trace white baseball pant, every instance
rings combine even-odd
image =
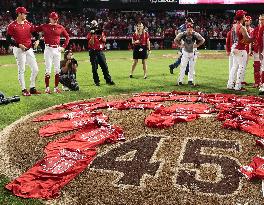
[[[52,63],[54,66],[55,74],[59,74],[60,73],[60,69],[61,53],[61,48],[59,46],[55,48],[45,45],[44,55],[46,71],[45,69],[45,75],[50,75],[51,73]]]
[[[229,78],[227,88],[231,89],[234,88],[235,90],[239,90],[243,87],[242,86],[241,84],[244,78],[245,72],[246,63],[247,59],[247,54],[246,50],[235,50],[234,52],[233,61],[233,65],[230,73],[229,74]],[[234,81],[235,83],[235,88],[234,85]]]
[[[18,68],[18,79],[21,86],[22,90],[26,89],[25,79],[24,75],[25,71],[25,67],[27,63],[30,66],[31,70],[30,84],[30,88],[35,87],[35,84],[36,78],[38,74],[38,66],[37,64],[35,55],[32,48],[26,51],[24,51],[20,48],[16,47],[13,47],[13,53],[16,59],[17,64]]]
[[[194,52],[190,53],[186,52],[183,48],[182,53],[182,55],[180,72],[178,80],[178,82],[183,82],[183,81],[185,74],[186,67],[189,61],[189,68],[188,77],[188,81],[194,81],[194,68],[197,57],[196,58]]]

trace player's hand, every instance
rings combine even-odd
[[[64,52],[65,50],[65,48],[64,47],[60,47],[60,52]]]
[[[141,41],[137,40],[133,42],[136,44],[139,44],[140,42]]]
[[[182,44],[178,47],[180,48],[184,48],[184,45]]]
[[[193,48],[198,48],[197,44],[193,44]]]
[[[263,54],[261,53],[259,53],[259,58],[262,62],[263,58]]]
[[[36,40],[33,45],[34,45],[34,49],[38,49],[37,48],[39,44],[39,40]]]
[[[230,52],[226,52],[227,56],[230,56]]]
[[[20,48],[24,51],[28,48],[23,45],[24,44],[19,44],[19,48]]]

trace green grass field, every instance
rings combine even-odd
[[[228,58],[224,59],[211,59],[210,55],[214,56],[219,54],[219,52],[213,51],[201,51],[202,56],[207,56],[209,57],[198,59],[196,67],[196,79],[197,87],[181,86],[175,86],[178,75],[179,69],[175,70],[174,76],[169,73],[168,65],[173,61],[177,51],[169,50],[163,50],[159,51],[152,51],[151,55],[148,61],[148,77],[145,81],[143,78],[143,72],[141,63],[139,63],[134,74],[135,78],[130,79],[129,77],[132,61],[132,51],[122,51],[106,52],[106,56],[110,73],[116,85],[112,86],[106,85],[100,69],[99,71],[101,82],[101,87],[94,86],[92,77],[91,66],[88,60],[88,52],[76,53],[75,57],[79,62],[77,78],[80,86],[80,92],[64,92],[61,94],[42,94],[38,96],[21,97],[21,102],[0,106],[0,131],[4,128],[21,117],[36,111],[58,104],[101,96],[116,95],[123,93],[133,93],[145,91],[170,91],[174,90],[189,91],[200,91],[210,93],[233,93],[230,91],[226,90],[226,84],[228,77]],[[0,56],[0,91],[4,92],[6,96],[21,95],[21,90],[17,78],[17,68],[14,56]],[[9,194],[3,187],[9,180],[2,176],[0,179],[0,204],[39,204],[39,201],[26,200],[22,200]],[[37,59],[40,70],[36,84],[38,89],[44,92],[44,65],[43,54],[38,54]],[[246,81],[253,84],[253,76],[252,59],[250,59],[246,75]],[[257,95],[258,90],[248,86],[248,91],[242,94],[253,95]],[[30,69],[27,66],[26,75],[26,84],[29,86]],[[50,85],[53,85],[53,78]]]

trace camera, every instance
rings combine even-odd
[[[20,101],[20,97],[16,95],[11,97],[5,97],[3,93],[1,91],[0,94],[0,105],[4,104],[2,105],[4,105],[8,104],[12,102],[16,102]]]
[[[87,26],[88,31],[92,34],[98,35],[102,35],[103,29],[99,28],[97,21],[94,20],[90,23],[91,24]]]

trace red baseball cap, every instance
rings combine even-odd
[[[190,22],[189,24],[187,24],[186,28],[193,28],[193,26]]]
[[[247,12],[243,10],[237,10],[236,13],[236,17],[242,17],[247,14]]]
[[[251,16],[246,16],[245,19],[247,21],[251,21],[252,20]]]
[[[22,13],[26,14],[29,13],[26,9],[25,7],[17,7],[16,10],[17,15],[18,13]]]
[[[52,12],[49,14],[49,18],[53,18],[51,19],[57,20],[59,17],[58,13],[54,12]]]

